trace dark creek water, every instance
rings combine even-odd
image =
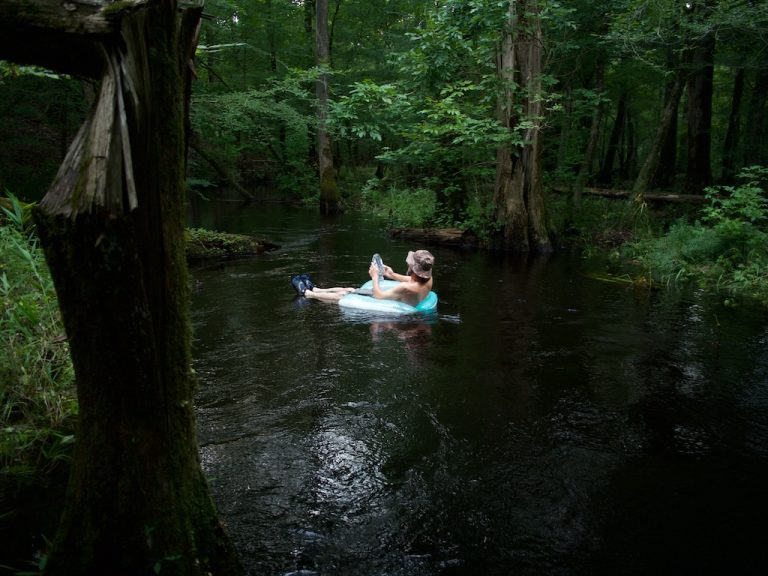
[[[440,295],[439,316],[424,320],[390,321],[345,315],[337,305],[296,299],[288,281],[293,273],[309,272],[320,285],[362,284],[373,252],[403,273],[406,251],[420,246],[388,239],[379,222],[349,215],[327,223],[310,211],[217,205],[192,224],[264,236],[282,247],[267,255],[194,268],[195,367],[201,382],[197,400],[202,461],[222,517],[250,574],[281,575],[302,570],[326,575],[689,574],[764,574],[768,566],[765,521],[768,505],[768,320],[758,308],[726,308],[695,293],[651,292],[589,278],[578,259],[558,254],[547,259],[521,258],[436,248],[435,291]]]

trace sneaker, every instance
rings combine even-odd
[[[300,275],[296,275],[291,278],[291,284],[294,288],[299,296],[304,296],[304,292],[307,290],[307,286],[303,280]]]
[[[306,287],[306,289],[313,290],[315,286],[309,274],[302,274],[298,276],[304,283]]]
[[[384,268],[383,262],[381,256],[377,253],[373,255],[372,259],[372,263],[373,263],[377,266],[380,280],[383,278]]]

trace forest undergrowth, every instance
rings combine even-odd
[[[768,169],[755,166],[742,171],[735,186],[713,186],[706,189],[706,203],[697,213],[668,220],[662,233],[646,234],[627,244],[621,254],[625,259],[636,260],[651,280],[662,285],[692,283],[703,289],[722,295],[726,304],[735,305],[742,299],[754,300],[768,307]]]

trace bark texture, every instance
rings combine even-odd
[[[181,10],[173,0],[108,4],[90,0],[73,4],[101,7],[98,18],[108,18],[114,31],[107,39],[100,34],[87,37],[101,63],[101,92],[35,216],[43,247],[53,276],[75,368],[80,418],[70,480],[62,518],[46,567],[46,574],[186,574],[239,574],[240,567],[218,521],[200,465],[196,441],[190,351],[189,293],[183,241],[186,89],[201,5]]]
[[[542,33],[537,0],[514,1],[509,0],[507,20],[497,58],[497,70],[505,90],[499,99],[497,113],[500,122],[511,131],[520,130],[522,144],[502,146],[497,150],[494,202],[497,212],[497,218],[503,227],[502,245],[504,249],[523,252],[534,251],[548,252],[552,249],[546,228],[541,173],[541,122],[543,110],[541,101]],[[517,125],[525,121],[526,127],[522,129]],[[519,117],[515,111],[519,108],[523,112]]]

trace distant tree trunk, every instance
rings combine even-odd
[[[322,71],[316,82],[316,91],[318,116],[317,141],[318,168],[320,183],[320,210],[322,214],[331,214],[339,212],[340,208],[339,202],[340,198],[335,177],[331,140],[326,128],[328,101],[328,75]],[[316,59],[318,67],[325,68],[329,66],[328,6],[328,0],[316,0]]]
[[[506,249],[523,252],[534,251],[552,251],[545,223],[543,192],[541,176],[541,118],[543,113],[541,77],[542,69],[542,34],[538,0],[509,0],[508,15],[497,60],[498,75],[504,84],[504,91],[498,102],[498,120],[511,131],[518,129],[517,124],[523,120],[531,124],[521,132],[523,144],[514,147],[502,145],[497,151],[496,182],[494,192],[494,204],[499,222],[503,225],[502,245]],[[523,95],[516,98],[514,85],[521,87]],[[518,117],[515,110],[518,106],[523,110],[523,117]]]
[[[628,181],[636,175],[636,168],[638,164],[638,153],[636,141],[636,136],[637,132],[636,127],[637,122],[635,116],[630,108],[627,107],[625,123],[625,128],[622,137],[623,142],[619,153],[620,163],[619,173],[621,181]]]
[[[679,100],[670,120],[670,125],[668,130],[660,153],[659,164],[653,179],[653,185],[661,188],[671,186],[675,181],[677,170],[678,123],[678,116]],[[664,101],[667,102],[670,94],[674,87],[674,80],[669,80],[665,86],[665,90]],[[668,64],[671,68],[674,64],[671,55],[668,59]]]
[[[335,5],[333,16],[330,20],[330,25],[328,37],[328,55],[329,67],[333,68],[333,43],[336,20],[342,4],[342,0],[336,0]]]
[[[596,92],[601,100],[596,105],[593,113],[588,141],[574,186],[573,191],[573,203],[575,207],[580,206],[585,185],[594,165],[594,160],[596,155],[602,120],[604,106],[602,102],[604,78],[604,64],[598,61],[596,73]]]
[[[657,168],[662,147],[672,123],[672,117],[676,114],[684,83],[682,67],[677,73],[672,88],[669,93],[657,130],[639,173],[633,186],[631,200],[638,203],[643,203],[643,196],[647,190]]]
[[[70,481],[60,525],[44,573],[48,574],[180,575],[237,574],[240,570],[217,518],[200,465],[196,441],[190,351],[189,291],[184,249],[185,92],[202,6],[188,7],[178,14],[176,2],[77,3],[74,10],[57,0],[27,0],[21,10],[17,1],[0,0],[0,39],[11,35],[48,37],[68,59],[69,73],[88,60],[81,72],[102,78],[98,100],[69,150],[53,184],[34,214],[55,284],[76,374],[79,417]],[[35,44],[25,59],[17,44],[13,56],[20,61],[50,65],[60,54],[35,53]],[[100,67],[88,56],[92,52],[101,59]],[[13,20],[5,18],[9,4]],[[0,57],[7,57],[1,40]]]
[[[562,90],[562,101],[563,109],[562,122],[558,140],[558,148],[556,166],[559,172],[564,173],[569,169],[568,163],[569,161],[569,148],[571,136],[573,131],[572,110],[572,96],[571,98],[572,89],[569,81],[566,81]]]
[[[598,182],[609,185],[613,185],[613,177],[614,163],[617,158],[620,151],[620,144],[626,121],[627,100],[628,94],[626,90],[621,90],[617,104],[616,115],[608,142],[604,159],[597,178]]]
[[[687,166],[685,186],[685,192],[689,194],[699,194],[712,183],[711,160],[711,131],[715,40],[714,34],[708,34],[697,41],[692,51],[692,59],[693,73],[689,76],[687,84],[688,98],[688,121]]]
[[[766,100],[768,96],[768,67],[757,71],[755,82],[752,90],[749,104],[747,120],[747,129],[745,140],[744,166],[768,163],[765,151],[764,135],[766,130]]]
[[[315,0],[306,0],[303,2],[304,8],[304,26],[305,32],[310,40],[313,40],[314,33],[313,32],[313,24],[315,20]]]
[[[729,184],[733,182],[736,174],[736,152],[738,147],[741,134],[740,117],[741,119],[741,106],[743,95],[745,72],[743,67],[737,69],[734,79],[731,102],[731,107],[727,129],[723,144],[722,165],[722,169],[721,178],[724,183]]]
[[[267,0],[266,5],[266,25],[268,26],[267,33],[270,61],[270,71],[274,77],[277,77],[277,68],[278,60],[275,31],[276,33],[276,19],[272,0]],[[280,121],[278,129],[278,134],[279,150],[278,157],[279,161],[284,162],[287,156],[287,130],[284,122]],[[281,101],[280,95],[276,93],[273,98],[277,104]]]

